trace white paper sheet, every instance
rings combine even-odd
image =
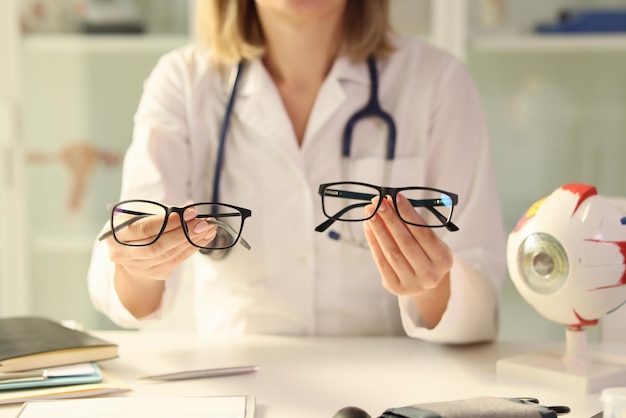
[[[60,377],[69,376],[90,375],[95,373],[96,371],[92,363],[82,363],[78,364],[52,367],[45,369],[48,377]]]
[[[16,418],[93,418],[97,417],[116,418],[133,418],[140,417],[163,418],[254,418],[255,397],[251,396],[225,396],[221,397],[123,397],[36,401],[26,402]]]

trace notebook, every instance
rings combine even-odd
[[[41,317],[30,316],[28,317],[16,317],[0,318],[0,372],[9,372],[48,368],[56,366],[100,361],[117,357],[118,353],[117,345],[94,336],[86,332],[68,328],[59,323],[49,319]]]

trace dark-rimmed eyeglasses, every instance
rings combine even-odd
[[[110,220],[110,229],[97,238],[101,241],[111,236],[120,244],[128,246],[147,246],[156,242],[164,231],[170,214],[175,213],[179,215],[183,231],[188,241],[196,247],[207,250],[220,250],[230,248],[238,242],[249,250],[250,246],[241,235],[245,219],[251,216],[251,210],[229,204],[208,202],[196,203],[181,207],[167,206],[157,202],[146,200],[135,199],[122,201],[107,206],[111,213]],[[191,237],[185,220],[185,213],[193,210],[197,213],[193,219],[201,219],[209,224],[217,226],[217,236],[221,239],[215,239],[207,243],[203,237]],[[156,218],[160,224],[159,233],[152,237],[137,241],[133,232],[141,227],[137,222],[150,218]]]
[[[323,213],[328,219],[315,228],[317,232],[322,232],[329,228],[335,221],[355,222],[368,220],[377,212],[384,197],[388,195],[392,198],[394,208],[403,222],[415,226],[431,228],[444,227],[451,231],[455,231],[459,229],[451,220],[454,206],[459,202],[456,194],[433,188],[423,187],[403,187],[399,188],[383,187],[357,182],[337,182],[320,184],[318,192],[321,197]],[[414,218],[414,213],[404,213],[398,208],[397,201],[398,192],[406,197],[413,208],[412,212],[417,212],[424,221],[418,223],[408,220]],[[370,215],[366,215],[363,208],[372,203],[372,198],[379,196],[376,206]]]

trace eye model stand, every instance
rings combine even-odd
[[[566,339],[565,350],[561,347],[554,349],[524,354],[497,360],[496,367],[498,376],[514,378],[534,382],[540,382],[581,393],[594,393],[606,388],[626,385],[626,356],[600,351],[589,351],[587,345],[587,331],[582,327],[571,327],[566,330]]]

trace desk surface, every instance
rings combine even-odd
[[[387,408],[411,404],[470,398],[475,396],[536,397],[545,405],[568,405],[573,411],[566,418],[589,418],[602,409],[598,394],[573,393],[553,386],[548,382],[521,382],[496,375],[496,359],[552,347],[555,343],[545,344],[511,343],[502,342],[459,347],[438,345],[407,338],[305,338],[250,336],[216,339],[190,334],[170,334],[124,331],[105,331],[96,334],[119,345],[120,358],[100,363],[102,367],[128,382],[134,390],[128,396],[203,396],[251,394],[257,396],[257,418],[331,418],[338,409],[350,405],[360,406],[375,418]],[[175,371],[257,364],[261,369],[253,374],[181,381],[157,382],[140,380],[139,377]],[[14,417],[20,406],[0,406],[0,418]],[[626,346],[610,346],[613,352],[626,354]]]

